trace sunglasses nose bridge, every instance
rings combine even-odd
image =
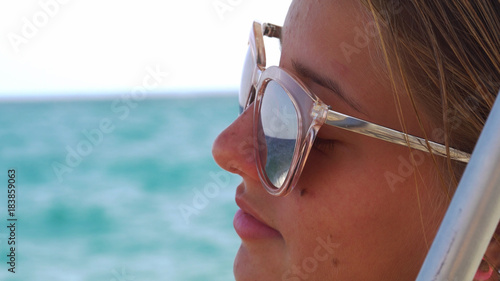
[[[249,107],[254,101],[256,96],[256,94],[259,88],[260,77],[262,73],[262,72],[260,69],[256,68],[256,70],[254,74],[251,79],[252,79],[247,100],[246,106],[245,108]]]

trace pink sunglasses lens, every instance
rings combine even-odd
[[[249,103],[249,98],[253,98],[253,93],[255,92],[254,88],[252,84],[253,77],[255,70],[256,63],[252,49],[253,48],[248,48],[248,49],[244,63],[241,79],[239,95],[239,109],[240,115],[250,102]]]
[[[259,135],[258,137],[260,162],[269,181],[278,189],[282,187],[287,177],[292,165],[298,133],[298,118],[296,109],[289,95],[279,83],[271,80],[266,86],[263,96],[260,110]]]

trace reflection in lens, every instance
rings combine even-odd
[[[253,71],[256,63],[253,54],[252,49],[248,47],[248,49],[245,59],[241,78],[239,96],[239,103],[240,115],[245,108],[247,104],[248,97],[251,90],[252,85],[251,84]]]
[[[293,157],[298,129],[298,119],[295,107],[285,90],[275,81],[270,81],[267,85],[262,101],[260,119],[261,117],[261,129],[265,138],[265,147],[260,144],[260,156],[262,165],[264,165],[266,173],[270,181],[275,187],[280,188],[283,184],[289,172]],[[261,136],[259,136],[260,143],[264,143]]]

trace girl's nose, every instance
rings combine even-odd
[[[258,181],[258,175],[255,164],[253,139],[252,135],[253,127],[253,103],[229,126],[217,137],[213,145],[212,152],[214,158],[218,165],[229,172],[237,174],[243,177],[252,177]]]

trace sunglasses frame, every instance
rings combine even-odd
[[[281,27],[274,24],[253,22],[250,34],[248,55],[252,55],[254,67],[251,74],[250,85],[247,95],[246,100],[241,100],[243,96],[240,89],[239,99],[240,105],[244,111],[255,100],[254,111],[254,124],[253,128],[255,155],[259,176],[266,190],[271,194],[277,196],[283,196],[289,193],[297,183],[317,134],[320,128],[325,124],[407,147],[444,157],[450,156],[452,160],[468,163],[470,154],[441,144],[408,134],[334,111],[309,90],[296,76],[277,66],[266,67],[266,59],[264,41],[264,36],[281,39]],[[288,174],[280,188],[276,187],[268,178],[260,156],[259,132],[260,112],[264,93],[269,81],[275,81],[283,88],[295,107],[298,121],[298,135],[296,140],[294,153]]]

